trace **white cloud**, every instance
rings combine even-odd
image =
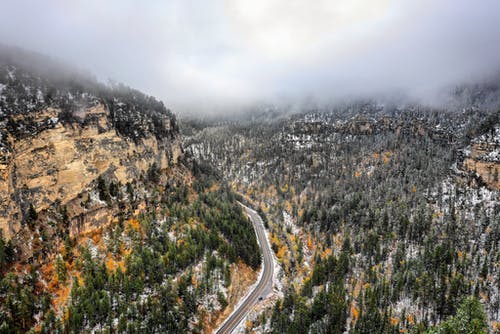
[[[99,77],[116,79],[160,97],[173,108],[203,109],[238,106],[257,101],[271,101],[284,97],[297,100],[309,96],[320,99],[327,99],[356,94],[372,94],[398,92],[420,95],[449,84],[494,73],[500,69],[500,2],[493,0],[332,0],[216,0],[212,1],[192,0],[147,1],[131,0],[46,0],[4,0],[0,5],[0,42],[14,44],[62,58],[95,72]]]
[[[343,33],[358,26],[383,17],[388,9],[389,0],[380,0],[364,1],[360,0],[340,1],[319,0],[312,3],[308,1],[273,0],[269,1],[265,0],[246,1],[242,0],[227,0],[227,13],[235,31],[240,32],[246,38],[243,47],[254,48],[261,56],[275,60],[284,60],[312,56],[320,52],[326,46],[343,38]]]

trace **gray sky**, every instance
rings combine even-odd
[[[16,45],[57,57],[89,70],[104,80],[111,78],[159,97],[175,111],[232,108],[256,102],[296,101],[310,99],[322,101],[349,96],[397,93],[420,97],[427,96],[441,87],[498,73],[500,69],[500,0],[211,0],[0,0],[0,42]]]

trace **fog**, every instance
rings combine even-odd
[[[500,2],[496,0],[315,0],[216,0],[212,1],[180,0],[161,1],[117,0],[2,0],[0,4],[0,42],[40,52],[74,64],[90,71],[102,80],[113,79],[156,96],[177,112],[206,112],[246,107],[252,104],[307,101],[327,102],[350,97],[390,96],[394,95],[431,100],[444,88],[465,82],[479,80],[500,73]]]

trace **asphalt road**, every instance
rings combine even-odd
[[[254,226],[257,238],[260,245],[263,256],[263,271],[259,281],[252,292],[246,295],[245,299],[230,315],[223,323],[216,332],[218,334],[228,334],[232,332],[251,310],[254,305],[263,300],[273,291],[273,261],[272,252],[267,241],[263,221],[256,211],[240,203],[246,212]]]

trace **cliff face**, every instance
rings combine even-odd
[[[100,174],[123,185],[136,179],[154,165],[163,169],[177,162],[182,152],[180,139],[174,117],[161,103],[139,92],[123,86],[115,87],[104,86],[91,80],[87,81],[77,78],[68,79],[44,74],[32,69],[28,70],[14,60],[0,53],[0,229],[8,240],[16,234],[29,218],[30,206],[39,214],[55,205],[66,206],[91,188]],[[69,210],[70,217],[82,213],[77,210]]]
[[[497,125],[488,132],[473,140],[469,150],[467,150],[463,165],[465,169],[476,173],[486,185],[492,189],[500,190],[500,125]]]
[[[86,109],[87,116],[95,117],[96,122],[88,125],[66,124],[55,121],[52,127],[33,136],[17,140],[11,137],[10,142],[12,149],[7,160],[0,164],[1,175],[0,184],[0,226],[6,236],[10,236],[17,231],[31,203],[38,212],[47,209],[55,202],[65,205],[83,191],[102,173],[124,184],[136,178],[154,164],[163,169],[177,161],[181,153],[180,139],[176,138],[164,140],[151,136],[143,138],[136,142],[117,134],[109,120],[109,112],[102,104]],[[47,107],[39,116],[54,120],[60,110]]]

